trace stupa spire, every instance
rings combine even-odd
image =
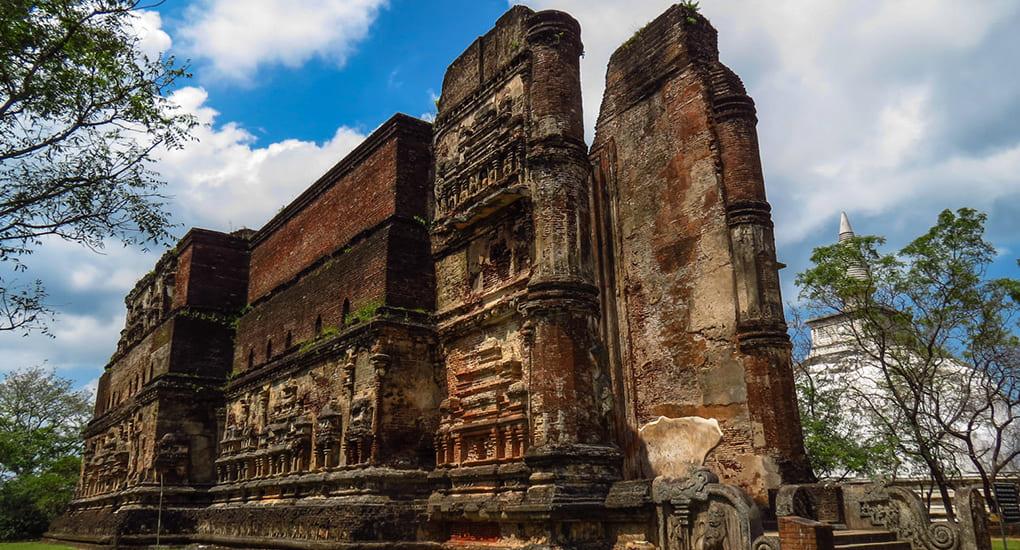
[[[845,242],[855,237],[855,234],[845,211],[841,211],[840,224],[838,239],[839,244]],[[849,276],[856,279],[863,280],[867,278],[868,271],[866,266],[861,264],[857,264],[849,267],[847,271]]]
[[[854,232],[847,215],[845,211],[841,211],[840,224],[838,238],[838,242],[844,242],[855,236]]]

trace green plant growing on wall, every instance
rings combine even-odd
[[[204,312],[188,308],[180,310],[179,315],[182,317],[214,323],[229,328],[236,328],[237,321],[237,317],[211,312]]]
[[[690,24],[695,24],[699,21],[693,14],[700,14],[700,2],[693,0],[681,0],[680,5],[687,13],[686,22]]]
[[[250,304],[247,304],[236,312],[230,319],[230,327],[235,330],[237,330],[240,320],[253,309]]]
[[[416,214],[414,217],[413,215],[413,220],[425,228],[430,230],[431,225],[429,221],[425,218]]]
[[[312,339],[304,341],[299,348],[298,353],[305,353],[320,343],[333,337],[340,333],[339,327],[333,326],[323,327],[323,330]]]
[[[375,316],[377,310],[384,305],[382,299],[378,299],[367,303],[347,315],[344,320],[345,325],[355,322],[365,322],[371,319]]]

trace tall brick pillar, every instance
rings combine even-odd
[[[532,116],[531,146],[527,155],[534,223],[535,263],[522,307],[529,351],[529,413],[532,444],[526,460],[540,472],[531,477],[540,487],[548,481],[561,487],[572,486],[574,463],[603,467],[599,474],[612,479],[619,453],[609,442],[609,405],[603,397],[608,395],[608,380],[598,330],[598,294],[595,284],[589,228],[588,187],[590,167],[583,138],[579,60],[581,52],[580,29],[575,19],[558,11],[537,12],[529,19],[526,39],[532,54],[531,112]],[[586,481],[591,489],[591,480],[577,478],[579,490]],[[556,493],[579,496],[568,489]],[[533,487],[530,497],[542,489]]]
[[[791,347],[784,316],[778,273],[771,208],[767,201],[756,129],[757,119],[753,100],[746,93],[740,79],[728,68],[717,61],[708,67],[716,136],[718,144],[736,288],[737,316],[736,335],[740,350],[750,358],[745,364],[748,410],[761,430],[756,444],[762,451],[773,456],[784,479],[810,479],[803,453],[803,438],[799,423],[790,419],[799,419],[791,362]]]

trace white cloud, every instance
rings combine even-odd
[[[162,28],[162,20],[160,14],[155,11],[140,10],[134,13],[131,21],[133,33],[138,37],[138,46],[143,53],[151,59],[156,59],[160,54],[169,50],[172,44],[171,38]]]
[[[187,87],[175,92],[171,97],[184,111],[195,114],[202,124],[194,133],[197,141],[188,144],[182,149],[162,153],[157,169],[168,182],[167,193],[174,196],[173,209],[190,223],[204,224],[213,229],[226,230],[247,227],[257,228],[365,139],[365,135],[353,128],[339,127],[330,141],[320,144],[309,141],[289,139],[259,147],[255,146],[255,136],[236,123],[227,123],[217,128],[215,123],[218,113],[206,105],[207,94],[203,88]]]
[[[742,77],[758,107],[761,146],[770,200],[774,203],[779,251],[833,238],[838,212],[843,209],[876,217],[869,225],[873,233],[888,233],[899,227],[916,235],[918,227],[905,227],[900,222],[908,216],[932,224],[939,209],[966,206],[990,209],[1005,198],[1020,199],[1020,131],[1004,121],[1020,111],[1020,77],[1001,68],[1011,65],[1020,41],[1013,29],[1020,21],[1020,4],[1006,0],[964,4],[951,0],[921,2],[776,0],[769,2],[742,0],[702,2],[702,11],[719,31],[721,59]],[[524,2],[535,9],[561,9],[580,20],[586,53],[582,65],[586,125],[591,139],[602,95],[606,63],[613,50],[673,2],[664,0],[621,3],[614,0],[532,0]],[[795,253],[806,258],[806,249]]]
[[[322,57],[342,65],[358,42],[365,38],[380,9],[387,5],[387,0],[305,0],[298,2],[290,0],[201,0],[188,8],[186,24],[181,30],[185,50],[194,57],[208,60],[213,70],[221,76],[242,80],[250,78],[260,66],[277,64],[296,68],[313,57]]]
[[[42,254],[41,263],[50,264],[55,262],[64,264],[58,273],[70,291],[78,293],[92,293],[99,292],[122,296],[132,289],[139,278],[150,269],[158,257],[157,251],[147,254],[134,248],[125,247],[114,241],[108,242],[100,251],[92,251],[77,244],[59,239],[48,239],[45,243],[45,250]],[[47,281],[54,284],[58,281]]]
[[[62,376],[71,376],[82,383],[101,374],[103,366],[116,349],[116,344],[125,320],[124,313],[110,316],[79,314],[63,312],[55,323],[51,323],[52,337],[35,333],[25,337],[4,334],[0,342],[0,372],[44,364],[59,370]]]
[[[183,149],[160,153],[156,169],[167,183],[162,192],[171,198],[168,208],[180,225],[178,235],[192,225],[218,230],[235,229],[242,226],[257,228],[365,139],[358,130],[341,126],[330,140],[320,144],[293,139],[257,146],[253,135],[235,122],[216,126],[217,112],[206,104],[207,94],[204,89],[188,87],[173,93],[172,98],[183,110],[196,115],[203,124],[195,132],[196,141],[187,143]],[[0,372],[46,362],[83,385],[98,375],[114,350],[124,323],[124,297],[139,278],[155,264],[163,250],[144,251],[110,242],[100,254],[52,237],[31,258],[29,276],[44,279],[50,294],[49,303],[61,312],[52,326],[53,338],[35,333],[25,338],[13,333],[0,333]]]
[[[101,262],[84,264],[74,268],[67,272],[70,287],[76,291],[95,290],[111,290],[127,292],[133,287],[138,278],[138,273],[132,269],[121,267],[116,259],[105,257]]]
[[[64,314],[61,318],[59,323],[53,325],[54,343],[72,348],[79,352],[86,352],[90,350],[102,350],[111,355],[116,348],[116,336],[124,326],[126,314],[122,313],[105,319],[87,315]]]

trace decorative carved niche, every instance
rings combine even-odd
[[[511,187],[523,180],[521,175],[525,148],[526,120],[523,96],[523,65],[507,72],[506,78],[492,94],[457,119],[437,129],[437,166],[435,190],[437,217],[443,217],[468,208],[497,189]]]
[[[321,469],[334,467],[340,465],[341,440],[343,431],[342,426],[342,416],[334,402],[331,401],[324,406],[317,418],[315,443],[316,447],[315,467]]]
[[[652,499],[656,506],[660,545],[663,550],[734,550],[752,548],[763,548],[760,544],[764,534],[758,509],[743,492],[733,486],[719,483],[717,476],[709,470],[701,469],[693,472],[689,478],[680,479],[659,477],[652,482]]]
[[[349,425],[345,437],[346,465],[356,465],[366,463],[370,460],[374,434],[372,424],[374,412],[374,400],[367,396],[359,396],[351,402]]]
[[[465,358],[465,366],[455,373],[455,396],[444,401],[441,407],[440,429],[437,434],[437,463],[445,465],[464,465],[492,463],[521,458],[526,448],[527,434],[525,413],[526,393],[522,380],[522,362],[505,354],[501,344],[495,338],[484,341],[472,354]]]

